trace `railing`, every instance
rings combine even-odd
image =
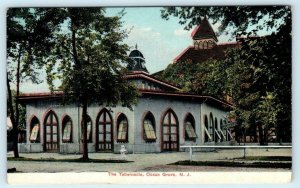
[[[210,146],[207,145],[203,146],[179,146],[182,148],[189,148],[189,159],[191,163],[192,159],[193,153],[193,148],[209,148],[226,149],[244,149],[244,159],[246,156],[246,149],[249,148],[257,148],[261,149],[276,148],[292,148],[292,146],[251,146],[253,145],[249,146],[245,146],[247,145],[241,146]]]

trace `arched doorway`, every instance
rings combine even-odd
[[[104,108],[104,109],[100,111],[97,118],[96,131],[96,151],[105,152],[112,152],[113,150],[113,124],[111,115],[108,110]]]
[[[59,138],[58,123],[58,119],[56,115],[53,111],[49,111],[46,116],[44,122],[44,150],[48,152],[58,152],[59,150]]]
[[[162,151],[178,151],[179,149],[179,141],[178,124],[178,120],[176,115],[174,111],[170,109],[168,110],[167,110],[162,119]]]

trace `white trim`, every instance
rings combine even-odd
[[[209,140],[212,140],[211,136],[205,126],[204,129],[206,134],[209,138]]]

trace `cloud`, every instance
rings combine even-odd
[[[129,31],[129,37],[128,35],[129,40],[131,38],[142,38],[146,39],[150,37],[150,38],[154,37],[157,38],[161,36],[161,34],[159,32],[155,31],[150,27],[140,27],[135,25],[131,26],[127,25],[129,26],[124,27]]]
[[[212,27],[215,32],[218,32],[219,26],[220,28],[221,24],[220,22],[216,22],[218,23],[213,24],[215,25],[211,24]]]
[[[185,37],[190,35],[192,31],[193,30],[188,30],[190,31],[183,29],[185,28],[181,27],[174,30],[174,35],[180,37]]]
[[[131,48],[132,51],[137,43],[138,50],[140,50],[144,56],[146,61],[146,66],[149,72],[152,73],[163,69],[171,62],[174,57],[176,53],[174,54],[172,46],[169,46],[166,42],[166,36],[162,34],[154,29],[150,27],[143,27],[135,25],[133,26],[129,26],[125,27],[131,31],[130,32],[127,39],[124,42],[128,44]]]

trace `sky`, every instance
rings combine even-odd
[[[170,64],[171,64],[176,57],[189,46],[193,44],[191,34],[195,26],[189,30],[185,30],[183,25],[179,24],[179,18],[171,16],[169,20],[161,19],[161,13],[162,7],[125,7],[117,7],[113,8],[106,8],[106,16],[114,16],[119,14],[124,9],[126,14],[122,18],[123,23],[122,28],[128,30],[129,32],[128,38],[124,39],[124,43],[128,44],[131,50],[135,49],[136,44],[137,45],[137,49],[141,51],[144,56],[146,62],[145,66],[146,66],[150,74],[163,70]],[[40,75],[39,79],[44,81],[39,84],[33,84],[30,80],[23,82],[20,86],[20,92],[27,93],[48,92],[49,90],[48,86],[45,80],[46,76],[45,70],[40,70]],[[218,38],[219,43],[236,41],[231,36],[222,34]],[[267,31],[263,30],[258,33],[260,36],[268,34],[273,31]],[[220,23],[217,23],[211,26],[217,33]],[[59,86],[61,81],[55,80],[55,86]],[[11,86],[15,89],[15,84]]]
[[[178,23],[178,18],[172,17],[168,20],[162,19],[160,11],[162,7],[154,7],[144,8],[134,7],[132,8],[125,8],[126,14],[122,17],[123,29],[130,30],[128,37],[124,42],[130,46],[130,50],[135,49],[135,45],[141,51],[145,58],[146,64],[145,64],[150,74],[165,69],[173,60],[179,54],[192,43],[191,33],[193,28],[190,31],[184,30],[184,26]],[[29,81],[22,83],[20,88],[21,92],[44,92],[49,91],[48,86],[45,81],[42,83],[37,85]],[[107,8],[106,13],[109,17],[117,14],[124,8]],[[222,35],[218,38],[220,43],[229,41],[230,37]],[[41,79],[46,76],[45,71],[41,70]],[[213,29],[216,31],[219,24],[212,25]]]

